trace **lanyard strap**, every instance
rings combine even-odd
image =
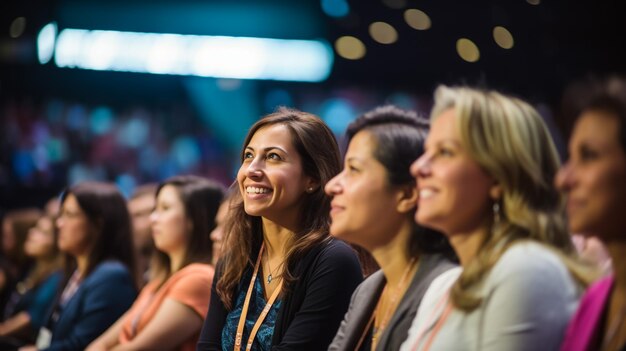
[[[426,343],[423,351],[428,351],[434,341],[435,337],[438,333],[444,324],[450,314],[452,310],[452,303],[448,302],[442,316],[441,317],[438,321],[430,335],[429,338]]]
[[[435,307],[427,319],[423,327],[417,334],[418,336],[411,349],[415,351],[419,346],[426,333],[426,330],[436,317],[437,310],[443,307],[444,309],[441,316],[434,327],[432,332],[427,341],[425,347],[422,351],[427,351],[430,347],[437,333],[444,323],[452,309],[452,305],[449,299],[449,289],[437,303]]]
[[[241,315],[239,321],[236,336],[234,347],[234,351],[238,351],[241,350],[241,343],[250,301],[252,293],[257,276],[264,248],[264,242],[261,246],[250,283],[248,288]],[[247,351],[251,350],[252,344],[260,327],[270,310],[273,304],[280,293],[283,281],[281,280],[279,284],[274,291],[255,323],[250,333],[246,346]]]

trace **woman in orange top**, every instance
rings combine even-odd
[[[215,226],[214,220],[223,196],[223,189],[218,185],[203,178],[192,176],[177,176],[165,181],[157,190],[156,208],[151,216],[151,222],[155,245],[158,250],[156,260],[163,267],[157,272],[162,272],[144,287],[132,307],[111,327],[88,347],[87,351],[106,350],[138,350],[157,349],[194,350],[201,326],[208,309],[213,273],[213,269],[210,265],[212,244],[208,235]]]

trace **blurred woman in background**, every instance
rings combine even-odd
[[[194,350],[202,323],[207,313],[214,270],[210,265],[212,246],[209,234],[215,227],[215,219],[223,194],[223,188],[217,184],[201,177],[191,176],[175,176],[161,183],[157,190],[156,206],[150,218],[155,245],[165,270],[164,274],[156,277],[145,286],[129,311],[87,348],[88,351],[109,350]]]
[[[24,246],[24,253],[34,261],[34,265],[24,280],[18,283],[11,299],[5,308],[5,321],[0,324],[0,337],[13,339],[14,345],[31,343],[35,341],[36,334],[44,323],[55,296],[62,277],[61,264],[61,256],[56,244],[58,235],[54,222],[55,218],[44,215],[37,222],[36,226],[30,229]]]
[[[25,347],[19,350],[84,350],[86,346],[121,316],[130,306],[136,297],[134,252],[132,242],[130,219],[125,200],[115,185],[101,182],[83,182],[69,188],[62,194],[60,215],[56,222],[59,231],[58,244],[60,250],[66,254],[65,278],[61,293],[51,311],[47,322],[38,334],[36,347]]]
[[[562,350],[623,350],[626,346],[626,233],[626,217],[624,211],[626,200],[626,79],[613,77],[602,81],[594,81],[582,86],[585,90],[578,100],[579,105],[576,123],[569,144],[569,160],[560,170],[556,178],[556,184],[567,196],[567,209],[570,231],[599,238],[605,246],[612,260],[613,274],[597,282],[586,291],[576,314],[569,326],[567,334],[562,346]]]
[[[0,311],[4,311],[6,303],[15,289],[17,283],[24,280],[31,267],[32,259],[24,252],[24,244],[27,238],[29,229],[36,225],[37,221],[41,216],[41,211],[36,208],[25,208],[8,212],[2,219],[1,237],[0,244],[1,253],[0,258],[3,262],[0,262],[0,293]],[[0,318],[2,320],[6,317],[3,312]]]
[[[210,235],[212,243],[212,265],[216,266],[220,258],[225,245],[224,238],[224,230],[228,216],[233,205],[232,200],[234,196],[234,192],[239,190],[231,187],[227,193],[220,206],[215,217],[215,226]]]

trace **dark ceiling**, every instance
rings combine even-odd
[[[345,35],[355,36],[364,42],[368,53],[360,60],[352,61],[337,57],[326,86],[355,85],[371,89],[400,89],[429,95],[438,83],[464,83],[494,87],[522,95],[533,100],[555,101],[567,83],[589,73],[626,72],[626,27],[621,1],[543,1],[535,6],[525,0],[503,1],[349,0],[351,12],[347,17],[338,19],[325,16],[318,1],[289,1],[275,0],[265,2],[240,1],[241,15],[254,16],[262,12],[263,4],[288,7],[295,14],[307,13],[318,22],[307,33],[316,32],[332,44],[338,38]],[[157,77],[135,74],[59,70],[50,65],[43,67],[32,60],[11,60],[2,62],[0,73],[0,94],[43,94],[51,89],[61,92],[67,90],[71,96],[73,82],[91,80],[93,89],[124,91],[122,87],[136,84],[156,90],[147,93],[165,93],[168,88],[159,88],[159,82],[169,86],[177,77]],[[173,1],[59,1],[24,0],[3,2],[0,17],[0,28],[7,28],[16,16],[26,16],[35,24],[29,33],[31,40],[36,34],[34,29],[57,17],[63,17],[62,9],[89,4],[115,5],[122,13],[125,7],[149,9],[156,4],[174,6],[181,3]],[[368,25],[376,21],[388,22],[398,31],[399,39],[395,44],[385,45],[374,42],[368,34]],[[414,30],[404,22],[403,13],[407,8],[417,8],[427,13],[432,21],[432,27],[425,31]],[[473,63],[464,62],[456,53],[455,42],[461,37],[471,38],[480,49],[480,61]],[[514,36],[515,44],[509,51],[498,47],[492,37],[493,26],[505,26]],[[286,33],[295,33],[300,26],[282,16],[272,22]],[[5,44],[10,42],[7,31],[0,31],[0,39]],[[94,21],[104,21],[102,14],[90,13]],[[215,2],[195,0],[184,4],[210,4]],[[401,8],[391,8],[388,3],[399,3]],[[237,18],[228,23],[236,28]],[[167,24],[176,23],[169,17]],[[181,26],[187,21],[179,18]]]

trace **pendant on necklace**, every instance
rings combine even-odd
[[[267,278],[267,282],[269,285],[272,281],[272,274],[270,273]]]

